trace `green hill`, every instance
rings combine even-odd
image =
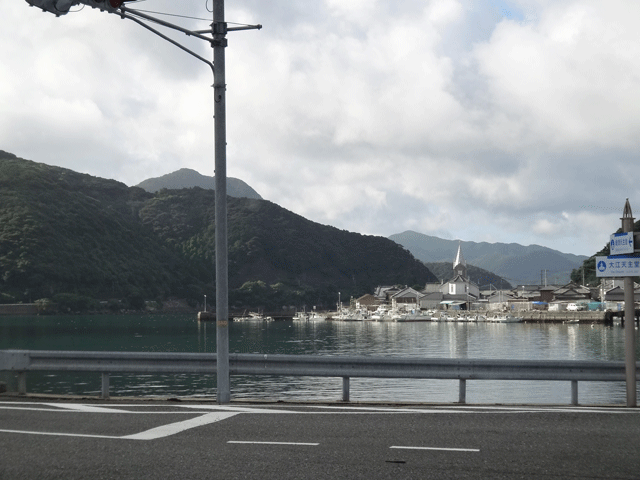
[[[154,194],[121,183],[21,159],[0,150],[0,301],[5,303],[34,301],[46,297],[60,302],[61,294],[85,296],[100,299],[125,299],[129,305],[140,305],[141,299],[162,300],[170,297],[187,298],[194,306],[206,293],[211,300],[215,298],[214,191],[197,188],[160,191]],[[338,290],[346,298],[371,293],[378,284],[422,284],[435,280],[433,274],[402,247],[383,237],[365,236],[314,223],[265,200],[228,197],[229,267],[230,303],[231,308],[254,307],[277,308],[286,305],[315,305],[319,307],[335,305]]]
[[[467,272],[470,280],[476,284],[482,290],[498,289],[507,290],[513,289],[513,285],[495,274],[486,270],[471,265],[467,265]],[[447,282],[453,278],[454,274],[452,266],[452,262],[434,262],[430,263],[425,263],[431,272],[437,277],[439,281]]]

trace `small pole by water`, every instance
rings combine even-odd
[[[466,402],[466,379],[459,379],[459,399],[458,403],[463,404],[467,403]]]
[[[350,395],[349,397],[350,391],[350,377],[346,376],[344,377],[343,378],[343,390],[342,401],[345,402],[349,402],[350,400]]]

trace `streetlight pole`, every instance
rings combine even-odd
[[[226,164],[226,94],[225,71],[225,55],[227,26],[224,20],[224,0],[213,0],[213,22],[212,27],[213,39],[212,43],[214,62],[214,137],[215,159],[215,231],[216,265],[216,305],[217,377],[217,403],[222,404],[230,403],[229,342],[228,277],[227,207]]]
[[[228,31],[238,30],[261,29],[262,25],[247,25],[228,28],[224,18],[224,0],[213,0],[213,22],[208,30],[194,31],[175,25],[139,11],[125,7],[124,2],[135,3],[135,0],[26,0],[30,5],[59,16],[69,13],[71,6],[81,4],[87,5],[131,20],[210,66],[214,76],[214,138],[215,160],[215,233],[216,267],[216,323],[217,345],[217,403],[230,403],[228,312],[228,275],[226,153],[226,106],[225,49],[227,45],[226,35]],[[214,63],[148,25],[145,21],[184,33],[188,36],[209,42],[213,49]]]

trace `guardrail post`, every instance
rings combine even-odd
[[[109,374],[110,373],[104,372],[102,374],[102,385],[101,398],[104,399],[108,399],[109,397],[109,383],[110,379]]]
[[[461,404],[465,404],[466,402],[466,379],[459,379],[459,403]]]
[[[351,378],[347,376],[343,377],[343,391],[342,398],[343,402],[349,402],[350,379]]]
[[[26,380],[27,371],[21,371],[17,373],[18,379],[18,394],[21,395],[26,395],[27,391]]]
[[[572,405],[578,405],[578,381],[576,380],[572,380],[571,383],[571,401]]]

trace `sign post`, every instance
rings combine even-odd
[[[640,276],[640,255],[636,255],[640,250],[636,250],[634,239],[634,220],[628,198],[623,209],[622,226],[623,232],[611,235],[610,242],[610,256],[596,256],[596,277],[624,277],[625,331],[625,364],[627,407],[637,407],[636,382],[635,337],[635,305],[633,277]]]
[[[636,376],[635,353],[635,313],[634,290],[633,276],[624,276],[624,283],[625,319],[625,363],[626,381],[627,407],[636,407],[637,403],[636,394]],[[633,239],[634,220],[628,198],[624,206],[622,221],[622,230],[626,233],[630,232],[631,239]]]

